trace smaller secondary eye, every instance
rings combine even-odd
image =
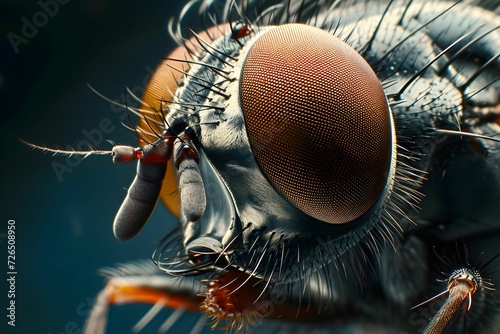
[[[366,213],[379,199],[387,183],[393,149],[391,115],[384,92],[378,78],[369,65],[358,53],[336,37],[321,29],[299,24],[286,24],[269,30],[261,35],[249,49],[244,61],[240,84],[241,102],[250,143],[257,161],[266,176],[279,192],[301,211],[321,221],[333,224],[341,224],[351,222]]]

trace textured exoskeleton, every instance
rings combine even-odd
[[[86,326],[86,333],[106,332],[107,311],[111,305],[132,302],[157,304],[134,330],[152,330],[148,324],[160,307],[179,309],[159,328],[162,333],[174,326],[184,311],[203,312],[228,331],[362,333],[494,333],[500,331],[500,297],[495,289],[500,283],[499,235],[500,221],[500,18],[498,1],[337,1],[333,0],[233,1],[190,1],[178,19],[171,22],[170,31],[180,45],[159,66],[142,98],[142,107],[133,110],[140,117],[136,130],[141,138],[140,148],[118,146],[112,151],[116,162],[139,160],[137,176],[115,220],[114,231],[119,239],[130,239],[144,227],[159,197],[179,219],[179,226],[166,234],[153,255],[153,263],[129,264],[107,271],[108,283],[99,296]],[[204,317],[190,328],[198,332],[208,320]]]

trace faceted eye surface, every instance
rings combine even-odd
[[[249,140],[256,159],[265,175],[279,192],[301,211],[321,221],[333,224],[342,224],[355,220],[368,211],[381,196],[387,181],[392,156],[392,126],[390,113],[384,92],[376,75],[363,58],[346,44],[334,36],[320,29],[300,24],[288,24],[271,29],[263,34],[250,48],[244,63],[240,84],[241,100]]]

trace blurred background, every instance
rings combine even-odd
[[[126,242],[117,241],[112,234],[113,219],[135,174],[135,164],[113,165],[110,156],[93,156],[83,160],[58,156],[31,149],[17,139],[22,139],[35,144],[61,148],[78,147],[86,140],[107,151],[113,146],[105,140],[136,146],[136,134],[124,128],[120,123],[126,112],[98,96],[88,88],[87,83],[107,97],[120,102],[125,102],[125,86],[141,96],[148,79],[158,63],[175,47],[167,31],[168,20],[179,13],[185,1],[169,0],[165,1],[149,0],[139,2],[111,0],[106,1],[90,0],[84,1],[70,0],[10,1],[1,3],[0,107],[2,152],[0,244],[1,264],[1,333],[80,333],[94,297],[103,286],[104,279],[96,274],[99,268],[129,261],[149,258],[159,239],[171,229],[175,220],[160,204],[145,230],[133,240]],[[16,327],[7,326],[6,313],[8,287],[6,283],[7,263],[7,226],[9,220],[15,220],[16,234]],[[130,310],[131,317],[120,317],[126,329],[138,321],[148,308]]]

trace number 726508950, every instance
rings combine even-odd
[[[145,316],[139,315],[134,331],[168,331],[180,325],[184,312],[202,312],[198,323],[183,326],[194,333],[211,327],[229,331],[361,333],[492,333],[500,331],[500,297],[496,289],[500,282],[499,236],[500,222],[500,81],[500,20],[498,3],[483,1],[317,1],[313,0],[255,1],[190,1],[179,16],[170,22],[171,36],[180,44],[157,67],[138,108],[123,106],[138,117],[133,129],[140,139],[137,147],[117,145],[110,151],[63,151],[30,145],[63,154],[111,154],[115,163],[137,162],[137,174],[113,223],[115,237],[126,240],[140,232],[160,199],[178,218],[178,226],[160,241],[150,261],[127,264],[103,271],[108,278],[86,323],[86,333],[113,332],[107,324],[110,309],[126,303],[149,303],[154,305]],[[150,323],[161,308],[176,309],[159,328],[151,328]]]

